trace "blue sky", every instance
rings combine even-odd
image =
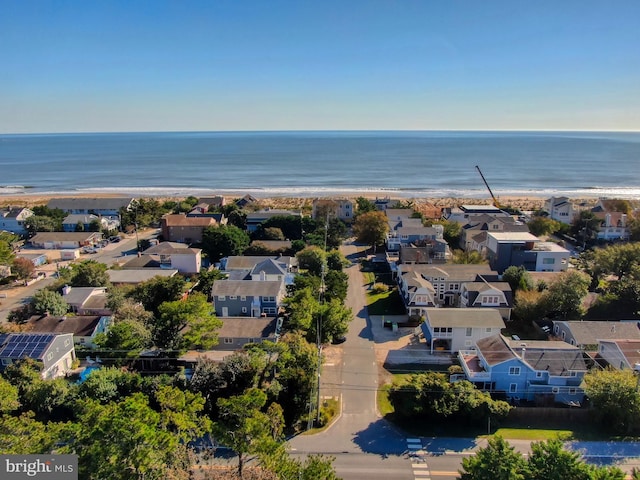
[[[640,130],[640,0],[594,1],[481,1],[394,0],[252,1],[94,1],[0,0],[0,133],[43,132],[211,130],[414,130]]]

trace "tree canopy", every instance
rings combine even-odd
[[[250,237],[245,231],[233,225],[220,225],[208,227],[203,231],[202,245],[203,249],[210,259],[215,262],[224,257],[237,255],[241,255],[250,243]]]
[[[389,227],[385,213],[380,211],[371,211],[357,216],[353,226],[353,232],[358,242],[375,247],[383,245],[386,240],[386,236],[389,230]]]

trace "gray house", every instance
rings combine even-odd
[[[130,209],[135,198],[127,197],[95,198],[69,197],[71,198],[55,198],[48,201],[47,207],[51,209],[60,209],[71,214],[92,214],[113,219],[120,219],[120,209]]]
[[[213,348],[217,350],[236,350],[241,349],[244,345],[254,343],[259,343],[265,340],[269,340],[274,341],[276,337],[277,319],[272,317],[262,318],[228,317],[223,319],[223,325],[218,331],[219,343]]]
[[[17,207],[0,208],[0,231],[4,230],[19,235],[23,235],[27,233],[25,222],[30,216],[34,215],[33,211],[27,208]]]
[[[75,359],[75,352],[72,334],[30,333],[13,333],[9,334],[0,334],[0,372],[14,362],[27,358],[33,359],[41,365],[41,375],[43,379],[53,379],[64,375],[70,370]]]
[[[214,283],[212,290],[213,303],[217,317],[250,317],[273,316],[277,315],[286,292],[283,281],[270,281],[222,280]]]
[[[640,330],[636,322],[598,321],[553,321],[553,334],[567,343],[574,345],[583,350],[597,351],[599,340],[615,340],[619,339],[640,340]]]
[[[27,327],[31,333],[72,334],[74,343],[89,347],[95,347],[94,341],[96,336],[100,333],[105,333],[111,322],[111,316],[99,316],[72,315],[68,316],[33,316],[28,320]]]

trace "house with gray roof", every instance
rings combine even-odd
[[[101,333],[105,333],[108,327],[111,323],[111,316],[93,315],[80,315],[58,316],[40,315],[31,317],[26,324],[26,328],[28,332],[35,333],[72,334],[74,343],[91,348],[95,347],[94,341],[96,336]]]
[[[0,334],[0,372],[13,363],[27,358],[35,360],[41,367],[41,377],[46,380],[64,376],[71,368],[76,357],[72,334],[32,333],[12,333],[8,334]]]
[[[457,306],[463,308],[473,307],[474,308],[488,308],[497,309],[504,320],[509,322],[511,313],[513,306],[513,292],[508,282],[488,281],[479,276],[478,281],[462,283]]]
[[[126,269],[155,268],[170,269],[178,270],[181,273],[190,274],[199,273],[202,265],[202,250],[197,248],[192,248],[185,244],[174,242],[161,242],[141,252],[139,257],[130,260],[122,267]]]
[[[552,331],[554,336],[560,338],[565,342],[574,345],[583,350],[592,351],[597,351],[599,340],[614,340],[619,339],[640,340],[640,329],[636,322],[600,321],[554,321]]]
[[[465,250],[475,250],[484,254],[483,247],[486,247],[487,232],[529,232],[528,226],[524,223],[516,220],[510,216],[494,216],[486,214],[481,214],[471,218],[469,222],[464,225],[461,230],[459,246]],[[486,235],[477,235],[483,233]]]
[[[100,225],[100,230],[116,230],[119,228],[120,224],[119,220],[100,216],[92,214],[70,214],[62,220],[62,227],[65,232],[75,232],[80,224],[82,227],[83,231],[90,231],[93,223],[96,222]]]
[[[120,209],[128,210],[132,208],[134,198],[128,197],[115,197],[97,198],[75,197],[68,198],[54,198],[49,200],[47,207],[51,209],[60,209],[71,214],[92,214],[113,219],[120,219]]]
[[[640,340],[636,339],[623,339],[599,340],[598,349],[598,356],[610,367],[617,370],[631,370],[635,372],[640,372]]]
[[[6,208],[0,208],[0,231],[7,231],[19,235],[25,235],[27,232],[25,221],[30,217],[34,215],[33,211],[27,208],[21,207],[8,207]]]
[[[178,274],[178,269],[148,268],[142,268],[140,269],[124,269],[118,270],[110,269],[106,272],[112,285],[136,285],[150,280],[156,277],[170,278]]]
[[[243,348],[245,344],[259,343],[265,340],[275,341],[276,337],[278,321],[275,317],[248,318],[244,317],[226,317],[222,319],[222,325],[218,332],[219,343],[213,348],[216,350],[238,350]]]
[[[258,264],[268,259],[271,259],[278,263],[287,273],[293,273],[297,271],[298,263],[296,257],[292,256],[274,255],[268,256],[231,256],[220,259],[220,269],[222,272],[229,273],[235,270],[250,271]]]
[[[69,306],[69,310],[80,315],[102,315],[107,316],[113,314],[106,306],[107,300],[106,287],[73,287],[66,285],[62,290],[63,298]]]
[[[587,369],[582,350],[563,342],[551,341],[518,341],[510,340],[498,334],[475,341],[475,349],[462,350],[457,354],[464,373],[464,377],[482,390],[503,393],[509,398],[515,401],[526,400],[546,407],[557,403],[579,407],[584,400],[584,392],[580,387]]]
[[[280,281],[264,281],[258,280],[254,281],[240,280],[222,280],[214,282],[212,289],[212,295],[215,312],[218,317],[251,317],[274,316],[278,314],[286,293],[284,282]]]
[[[472,348],[476,341],[486,337],[498,334],[505,327],[505,323],[497,310],[478,308],[466,308],[462,309],[450,308],[425,308],[425,321],[419,326],[432,354],[435,351],[456,352],[467,349]]]
[[[101,242],[103,237],[101,232],[40,232],[33,236],[29,241],[34,248],[51,249],[76,249],[85,246],[93,246]]]

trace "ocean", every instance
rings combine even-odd
[[[496,196],[528,196],[543,197],[564,195],[574,198],[603,197],[640,198],[640,133],[578,132],[375,131],[302,132],[199,132],[0,135],[0,195],[30,194],[117,193],[140,196],[205,196],[217,194],[239,196],[249,193],[259,197],[308,197],[353,194],[382,194],[398,198],[449,197],[488,198],[488,192],[475,166],[479,166]]]

